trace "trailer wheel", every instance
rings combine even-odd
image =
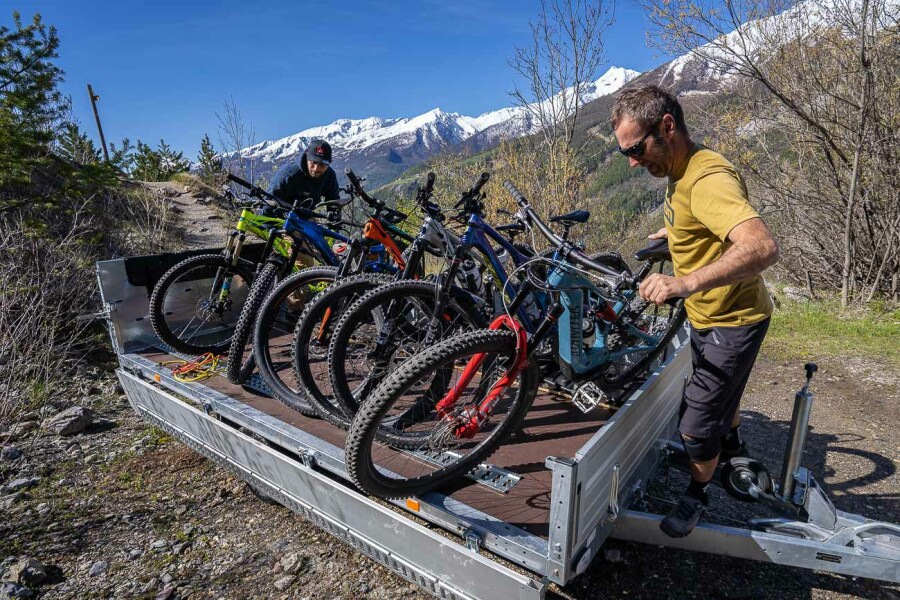
[[[760,462],[754,459],[746,457],[734,457],[727,461],[723,466],[721,473],[721,484],[727,493],[738,500],[744,502],[755,502],[756,498],[751,493],[751,484],[765,493],[773,493],[772,478],[766,467]]]

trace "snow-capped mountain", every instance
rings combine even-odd
[[[393,118],[340,119],[327,125],[310,128],[278,140],[262,142],[243,150],[242,157],[253,159],[257,163],[256,172],[263,172],[299,157],[313,138],[323,138],[331,144],[334,152],[334,166],[339,173],[347,165],[367,177],[371,187],[386,183],[407,169],[448,148],[467,141],[476,149],[485,149],[503,140],[536,132],[537,128],[527,107],[508,107],[471,117],[437,108],[415,117]],[[640,73],[620,67],[613,67],[583,90],[582,101],[587,102],[616,91]]]
[[[745,56],[757,61],[807,36],[820,34],[825,30],[845,27],[843,20],[849,12],[861,13],[861,0],[805,0],[776,15],[748,21],[735,29],[655,69],[646,75],[658,85],[685,93],[700,93],[720,90],[736,82],[739,76],[733,66],[735,56]],[[900,0],[886,0],[880,9],[883,15],[896,15],[900,9]]]

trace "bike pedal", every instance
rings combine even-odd
[[[572,403],[584,413],[588,413],[601,404],[608,404],[612,401],[601,389],[591,382],[587,382],[579,386],[576,390],[572,398]]]

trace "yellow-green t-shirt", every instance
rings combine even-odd
[[[691,152],[682,172],[670,177],[664,206],[665,224],[676,277],[682,277],[719,259],[732,244],[727,237],[733,228],[743,222],[760,216],[749,203],[747,189],[741,177],[733,165],[721,155],[699,144]],[[745,280],[692,295],[685,302],[688,318],[695,328],[703,329],[715,326],[738,326],[754,324],[770,316],[773,308],[769,295],[760,275]]]

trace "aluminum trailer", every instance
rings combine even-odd
[[[900,582],[900,527],[835,510],[811,474],[800,466],[794,474],[793,512],[781,510],[776,499],[768,503],[788,516],[753,521],[741,528],[704,523],[682,541],[668,538],[658,530],[659,515],[641,511],[644,490],[660,468],[684,462],[672,440],[680,395],[691,369],[685,335],[674,340],[663,361],[619,409],[601,407],[585,414],[550,393],[540,393],[523,426],[523,434],[506,443],[485,465],[444,489],[404,501],[386,502],[367,497],[350,483],[343,458],[343,432],[320,420],[305,417],[267,396],[264,386],[236,387],[220,376],[193,383],[178,382],[162,363],[173,358],[153,333],[148,316],[148,298],[157,277],[185,254],[170,254],[103,261],[96,265],[104,311],[119,364],[117,375],[134,409],[143,417],[269,496],[436,597],[450,599],[507,598],[542,599],[550,581],[562,585],[585,570],[606,539],[617,538]],[[752,484],[744,480],[746,492],[768,494]]]

